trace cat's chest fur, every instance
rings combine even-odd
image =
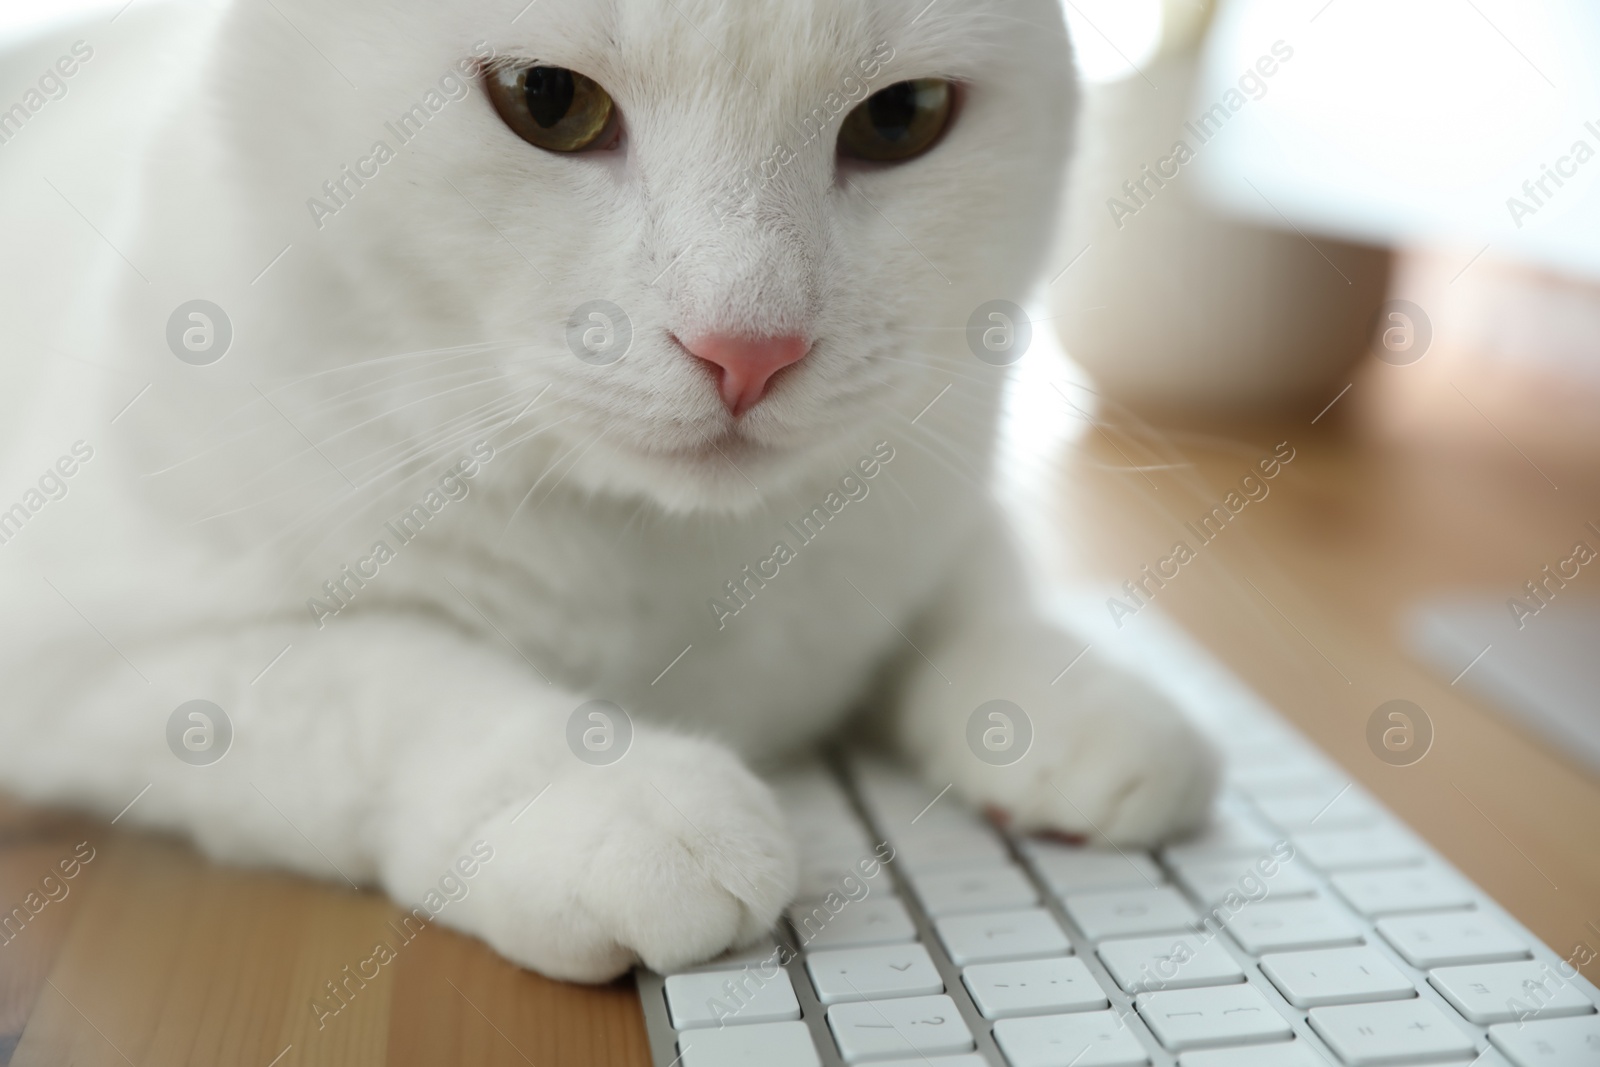
[[[385,596],[439,608],[475,627],[503,648],[508,642],[555,685],[616,702],[634,713],[714,733],[753,755],[782,749],[816,736],[865,693],[874,671],[894,656],[917,654],[890,619],[905,619],[934,595],[970,526],[974,500],[914,446],[871,437],[833,479],[820,478],[772,497],[767,506],[741,517],[681,517],[557,489],[532,512],[520,505],[523,472],[511,465],[484,477],[471,513],[417,545],[415,564]],[[837,483],[854,470],[850,496]],[[860,476],[862,458],[877,472],[870,478]]]

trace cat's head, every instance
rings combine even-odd
[[[413,0],[280,0],[239,5],[223,25],[213,75],[237,176],[274,224],[297,227],[311,318],[398,352],[430,343],[505,342],[506,389],[538,399],[535,418],[579,459],[566,478],[587,488],[648,495],[671,509],[741,509],[870,435],[894,437],[946,383],[992,407],[994,371],[968,351],[966,322],[984,301],[1023,300],[1049,241],[1075,109],[1068,47],[1056,0]]]

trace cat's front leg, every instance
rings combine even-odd
[[[511,960],[551,976],[580,981],[607,981],[641,961],[661,972],[702,961],[769,931],[796,888],[796,848],[772,793],[729,749],[711,740],[682,736],[600,701],[544,684],[512,660],[477,651],[465,658],[430,634],[424,654],[434,666],[450,663],[445,687],[436,682],[410,694],[410,735],[397,740],[385,808],[374,821],[379,879],[401,905],[448,902],[437,912],[438,921],[479,937]],[[459,868],[463,856],[478,872],[466,879]],[[491,860],[475,864],[470,857],[493,850]]]
[[[623,972],[637,960],[663,970],[706,959],[769,930],[793,893],[798,870],[795,847],[771,791],[723,745],[673,732],[544,681],[523,661],[453,628],[406,616],[338,619],[319,633],[253,627],[129,649],[151,682],[142,682],[104,645],[63,648],[58,678],[79,685],[30,694],[39,711],[23,715],[21,702],[0,711],[0,782],[34,800],[92,807],[123,822],[186,832],[213,856],[238,862],[282,865],[342,883],[382,886],[416,921],[448,925],[482,938],[513,961],[557,977],[598,982]],[[169,727],[175,706],[203,693],[227,722],[232,742],[208,755],[183,752]],[[294,645],[257,680],[261,649]]]
[[[396,747],[388,798],[374,843],[381,883],[402,906],[446,900],[438,921],[481,938],[508,958],[552,977],[603,982],[641,962],[663,972],[715,956],[770,929],[795,890],[798,861],[795,845],[771,792],[726,746],[630,718],[615,705],[542,684],[506,659],[486,678],[489,657],[479,654],[450,674],[456,685],[472,685],[473,707],[464,693],[432,694],[427,721]],[[460,860],[492,850],[492,857],[470,879],[461,876]],[[440,652],[436,637],[428,645],[437,661]]]
[[[771,792],[722,745],[639,725],[626,756],[614,764],[592,766],[569,757],[560,761],[543,786],[530,779],[528,790],[481,821],[457,827],[455,851],[465,855],[480,841],[494,850],[465,897],[442,914],[444,922],[478,936],[512,960],[552,976],[581,981],[602,981],[622,973],[638,961],[663,972],[716,956],[729,947],[749,943],[771,929],[797,884],[797,851]],[[402,901],[423,899],[439,879],[437,852],[425,857],[401,843],[385,882]]]
[[[911,658],[895,702],[892,731],[896,742],[935,787],[950,783],[971,803],[1002,810],[1020,829],[1051,829],[1119,844],[1151,845],[1191,829],[1205,820],[1217,786],[1219,761],[1213,749],[1171,702],[1148,683],[1087,653],[1062,674],[1084,644],[1045,621],[1032,604],[1013,552],[1001,533],[991,526],[977,539],[960,572],[915,631],[924,656]]]

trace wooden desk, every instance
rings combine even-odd
[[[1471,581],[1507,596],[1577,538],[1582,521],[1600,518],[1600,456],[1533,455],[1559,492],[1494,434],[1435,449],[1323,424],[1164,433],[1168,442],[1118,429],[1092,434],[1064,468],[1062,525],[1076,529],[1092,566],[1120,580],[1169,549],[1175,531],[1279,441],[1289,440],[1298,453],[1267,499],[1253,506],[1158,600],[1345,767],[1559,952],[1581,942],[1600,950],[1600,784],[1406,658],[1394,637],[1397,611],[1418,594]],[[53,864],[86,839],[98,851],[64,900],[48,905],[0,954],[0,1064],[33,1067],[79,1064],[393,1067],[449,1064],[645,1066],[649,1063],[642,1020],[630,983],[595,989],[562,985],[511,967],[475,941],[429,928],[319,1032],[308,1004],[322,982],[368,952],[396,911],[382,899],[279,875],[212,867],[180,844],[13,806],[0,809],[0,901],[19,901]],[[1366,747],[1363,726],[1376,705],[1398,696],[1425,708],[1437,732],[1432,752],[1403,769],[1381,763]]]

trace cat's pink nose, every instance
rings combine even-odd
[[[696,357],[712,366],[717,375],[720,395],[729,410],[737,417],[751,408],[762,398],[773,375],[781,369],[802,359],[811,345],[802,337],[742,337],[712,333],[683,346]]]

